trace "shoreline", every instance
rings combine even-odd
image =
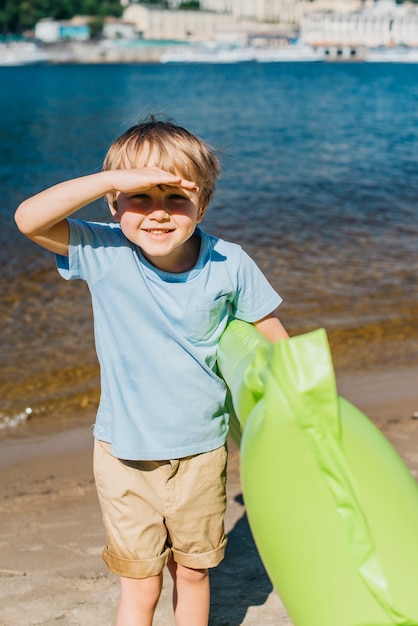
[[[335,368],[337,393],[356,406],[384,432],[390,432],[397,423],[418,420],[418,365],[390,367],[385,363],[379,367],[360,369]],[[56,413],[32,416],[0,431],[0,471],[9,466],[51,453],[51,439],[54,440],[54,453],[70,453],[77,450],[80,443],[80,432],[91,433],[95,418],[95,407],[91,404],[78,410],[71,406],[60,415]]]
[[[37,42],[32,39],[18,41],[0,42],[5,57],[0,64],[4,67],[28,66],[37,64],[48,65],[89,64],[100,65],[121,64],[200,63],[281,62],[350,63],[386,62],[417,63],[416,47],[410,46],[406,49],[387,46],[381,51],[363,44],[350,44],[343,46],[309,44],[303,45],[288,43],[284,45],[255,45],[251,43],[241,44],[233,41],[225,42],[208,39],[195,40],[145,39],[122,39],[121,38],[80,41],[74,40],[50,42]]]
[[[104,541],[101,519],[92,473],[92,445],[91,422],[94,417],[93,411],[89,411],[84,424],[75,415],[73,427],[49,434],[44,428],[24,436],[3,438],[0,443],[0,540],[3,558],[0,567],[0,625],[5,626],[53,625],[58,619],[61,624],[71,626],[92,623],[102,626],[112,626],[118,598],[118,580],[107,569],[100,557]],[[239,450],[230,441],[226,525],[229,541],[225,561],[211,573],[212,593],[210,626],[256,626],[262,625],[292,626],[290,619],[267,577],[253,542],[243,507],[239,473]],[[414,415],[418,410],[418,366],[399,370],[375,369],[368,372],[336,371],[338,392],[364,412],[382,431],[404,460],[416,480],[418,476],[418,420]],[[160,626],[172,625],[170,579],[165,575],[164,588],[154,623]]]

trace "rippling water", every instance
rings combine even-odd
[[[17,203],[39,190],[62,180],[98,170],[109,143],[127,127],[150,112],[163,112],[217,146],[223,166],[223,176],[204,225],[208,231],[239,242],[254,256],[285,300],[280,315],[292,334],[324,326],[328,332],[337,368],[360,368],[382,364],[402,365],[418,361],[417,299],[418,175],[418,66],[365,64],[247,64],[237,65],[177,65],[54,66],[0,68],[0,168],[1,203],[0,256],[1,373],[0,390],[0,429],[13,415],[25,419],[25,407],[32,407],[34,416],[94,405],[98,396],[98,374],[93,345],[90,308],[85,285],[65,282],[57,276],[51,255],[27,241],[16,231],[12,216]],[[100,201],[82,214],[99,219],[108,218],[105,205]]]

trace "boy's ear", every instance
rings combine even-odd
[[[119,220],[120,222],[120,217],[118,211],[117,203],[115,199],[113,202],[108,202],[108,206],[114,220],[118,222]]]
[[[202,220],[207,209],[207,205],[200,207],[198,212],[197,223],[200,223]]]

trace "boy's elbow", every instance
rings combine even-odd
[[[26,220],[25,219],[24,210],[22,209],[22,205],[19,205],[14,214],[14,219],[17,226],[20,232],[24,233],[25,231],[25,224]]]
[[[60,255],[68,256],[69,236],[69,228],[67,220],[64,219],[54,224],[46,224],[37,219],[36,212],[30,207],[22,203],[15,212],[14,217],[17,227],[22,234],[45,249]]]
[[[32,221],[28,212],[25,208],[25,203],[22,203],[15,212],[14,217],[15,222],[18,229],[22,234],[30,238],[36,235],[33,225]]]

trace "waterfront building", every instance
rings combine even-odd
[[[104,38],[109,39],[117,39],[132,40],[138,37],[134,24],[114,17],[106,17],[104,20],[102,34]]]
[[[169,10],[135,3],[131,3],[125,10],[123,16],[124,21],[133,23],[137,32],[143,39],[152,40],[208,41],[215,40],[217,31],[234,25],[234,17],[230,14],[210,12],[201,10]]]
[[[243,42],[259,34],[267,41],[279,40],[284,37],[292,38],[303,16],[315,7],[325,9],[333,7],[343,12],[356,10],[361,4],[362,0],[316,0],[312,2],[308,0],[200,0],[200,10],[170,10],[143,4],[130,0],[123,0],[125,7],[123,19],[134,23],[136,29],[144,39],[169,39],[199,41],[218,40]],[[170,7],[178,6],[180,0],[169,0]]]
[[[362,0],[316,0],[312,2],[308,0],[200,0],[200,5],[202,9],[222,13],[231,13],[237,21],[254,21],[262,23],[278,23],[297,24],[305,14],[315,10],[335,10],[344,13],[356,10],[360,8]]]
[[[45,43],[55,43],[61,41],[87,41],[90,37],[90,29],[88,23],[92,18],[76,17],[68,21],[57,21],[50,18],[41,19],[35,26],[35,38]]]
[[[298,24],[304,15],[314,10],[333,10],[344,13],[357,10],[368,0],[242,0],[200,0],[200,10],[194,13],[203,13],[210,12],[232,16],[236,26],[244,23],[248,24],[250,29],[253,22],[265,25],[272,24]],[[134,21],[138,21],[141,7],[155,11],[164,11],[163,9],[139,4],[137,0],[121,0],[121,4],[125,7],[124,17],[130,19],[134,14]],[[168,0],[169,9],[177,9],[181,4],[181,0]],[[202,21],[208,21],[207,17]]]
[[[232,0],[232,13],[236,19],[241,19],[254,20],[258,22],[277,22],[290,23],[294,24],[298,22],[303,12],[304,5],[306,4],[305,0]]]
[[[349,13],[316,11],[304,16],[301,21],[300,28],[301,39],[306,43],[315,46],[364,46],[371,48],[382,46],[407,46],[414,47],[418,46],[418,10],[398,4],[389,0],[382,0],[374,5],[359,11]]]

